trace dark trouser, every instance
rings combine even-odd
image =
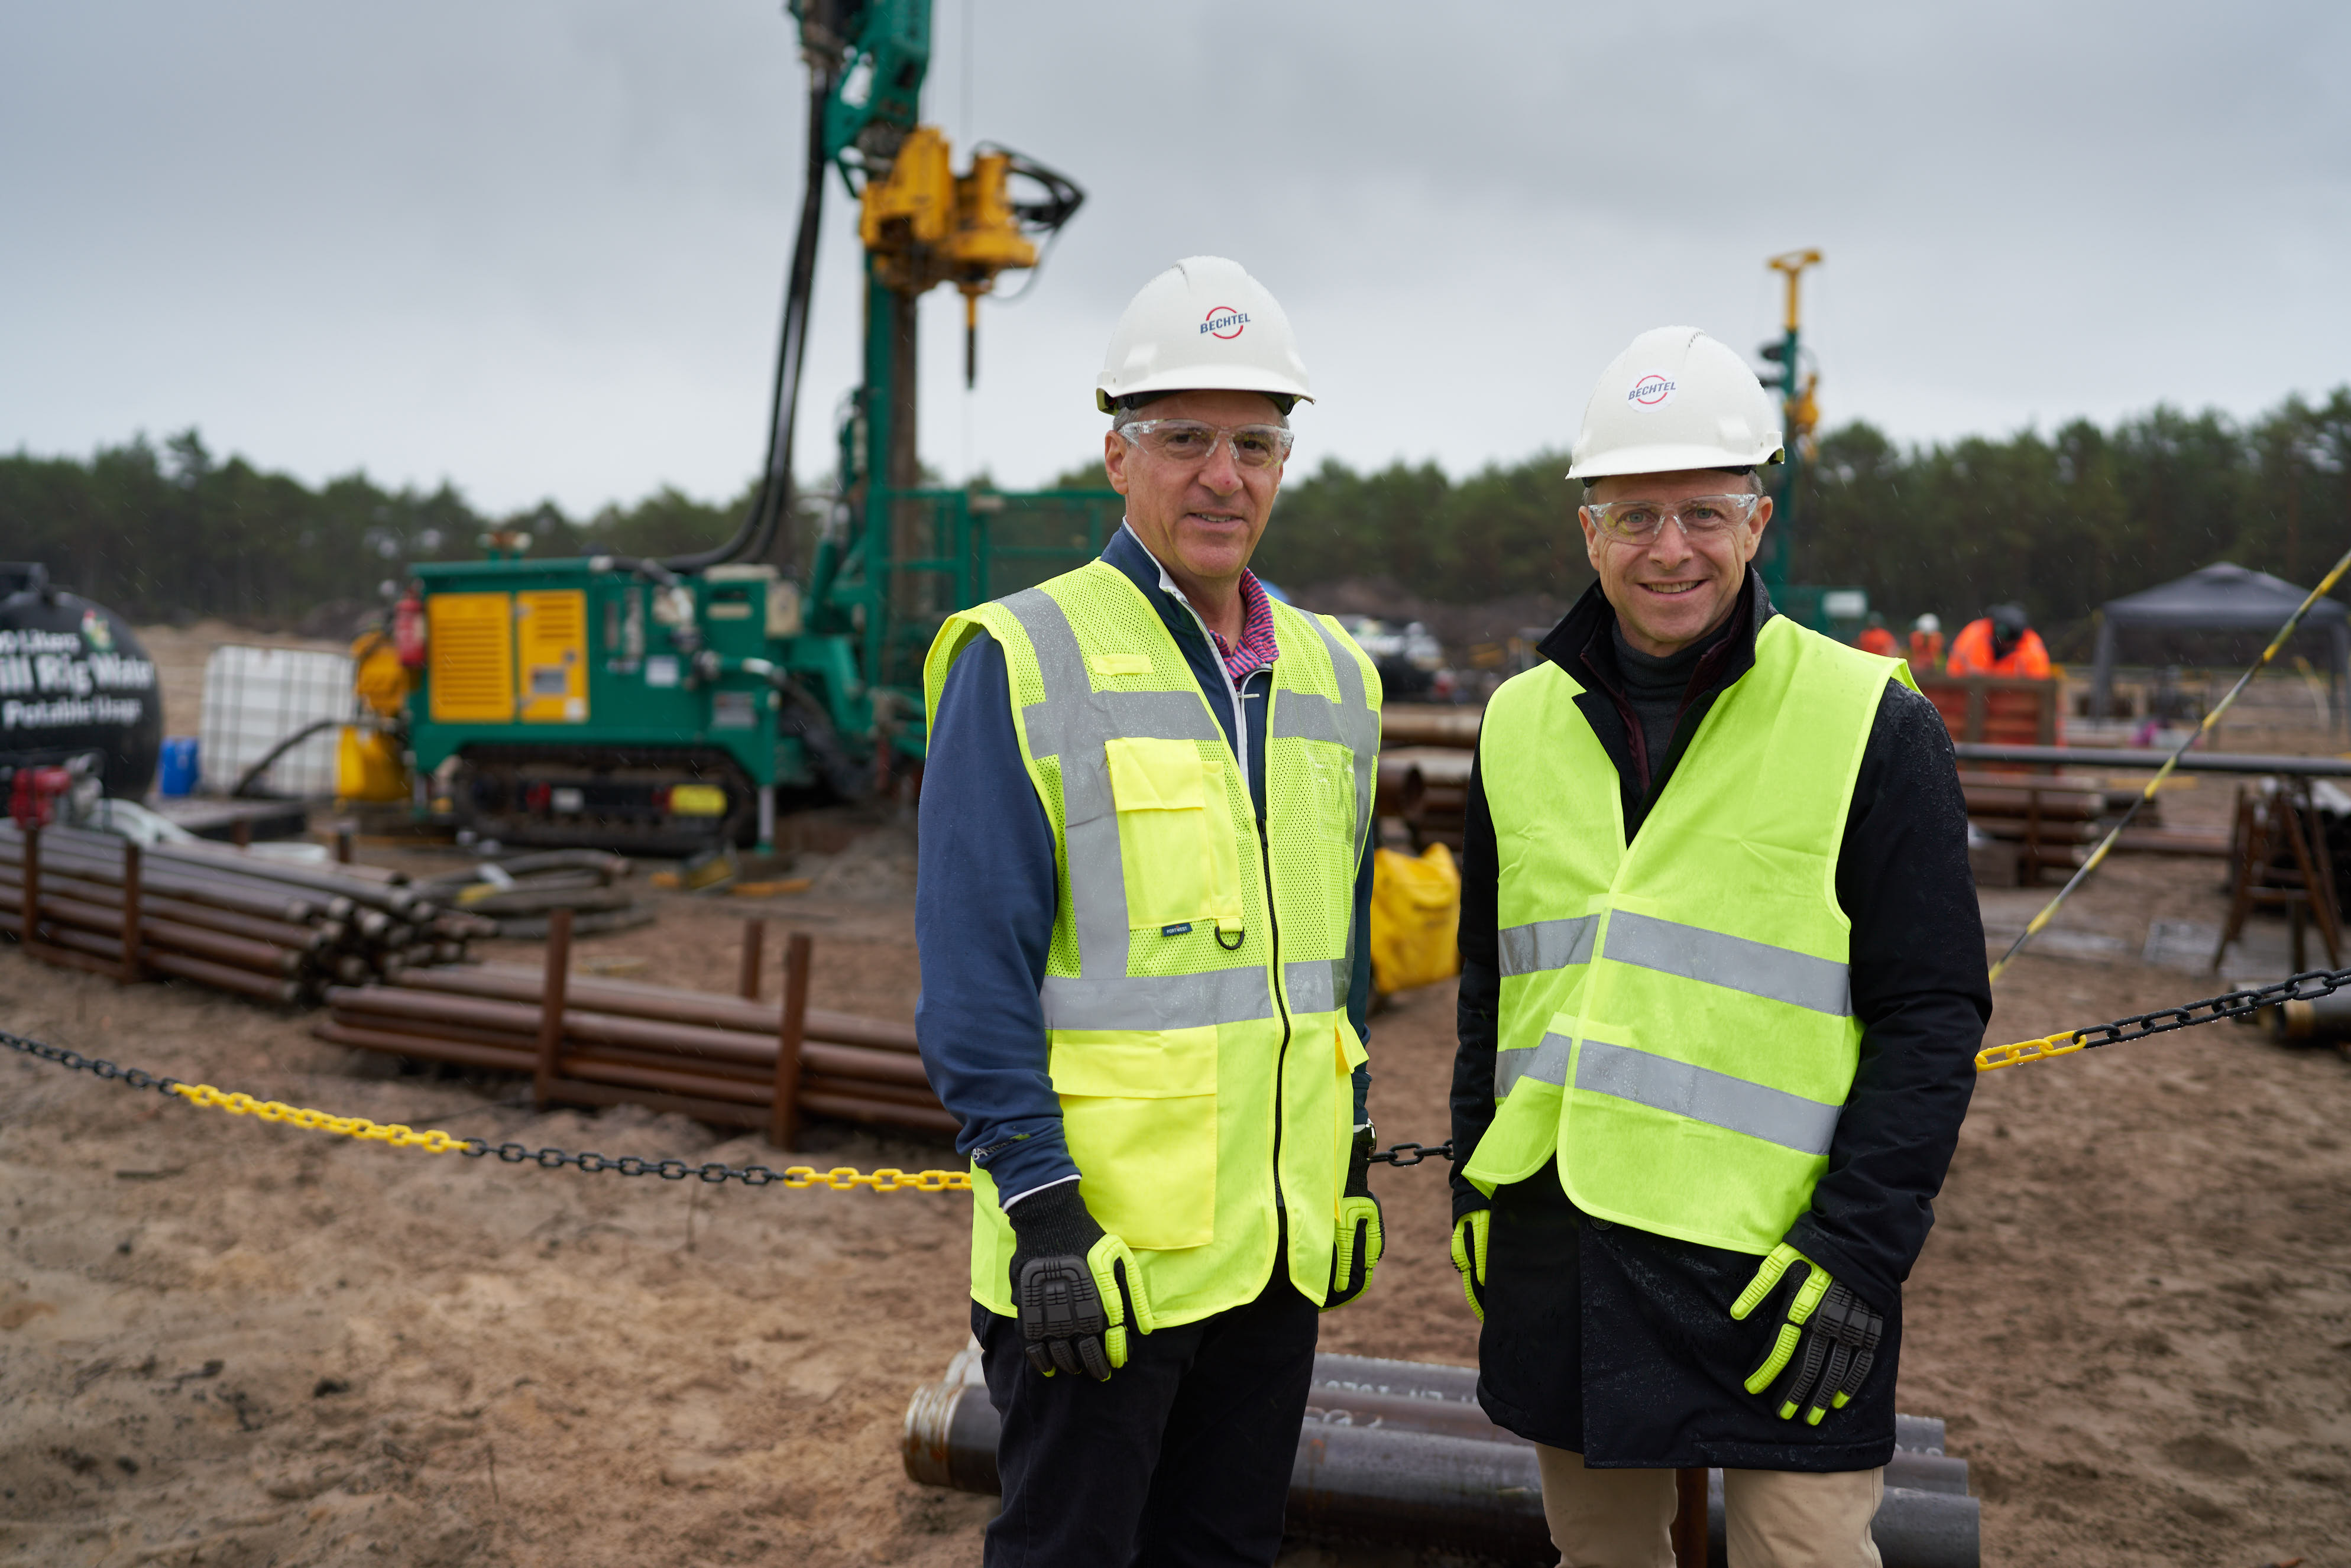
[[[1004,1507],[987,1531],[986,1568],[1226,1568],[1272,1564],[1281,1543],[1285,1502],[1311,1380],[1318,1332],[1318,1310],[1279,1275],[1255,1301],[1194,1322],[1127,1338],[1127,1364],[1104,1383],[1066,1374],[1041,1377],[1024,1357],[1017,1322],[973,1305],[973,1330],[983,1349],[986,1382],[1001,1423],[998,1457]]]

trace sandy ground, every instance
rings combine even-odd
[[[899,1469],[898,1426],[910,1389],[941,1371],[967,1333],[961,1198],[708,1188],[392,1151],[195,1109],[13,1056],[0,1078],[0,1564],[971,1564],[992,1500],[918,1488]],[[2351,1069],[2333,1051],[2286,1051],[2231,1025],[2000,1072],[1982,1081],[1932,1239],[1910,1286],[1902,1406],[1944,1417],[1982,1493],[1988,1562],[2076,1564],[2344,1563],[2351,1542]],[[778,1164],[762,1144],[634,1111],[535,1114],[517,1082],[415,1075],[309,1039],[305,1020],[176,986],[132,988],[35,966],[0,947],[0,1024],[97,1055],[333,1111],[571,1148]],[[743,915],[815,934],[817,1003],[903,1020],[914,1009],[910,836],[896,825],[803,862],[809,894],[762,901],[664,896],[654,928],[580,941],[580,963],[642,960],[649,977],[729,990]],[[2210,862],[2120,861],[2068,910],[2048,956],[2027,956],[2001,987],[1995,1037],[2013,1040],[2217,990],[2179,954],[2221,918]],[[1380,1176],[1391,1252],[1368,1299],[1324,1321],[1328,1348],[1470,1364],[1476,1333],[1448,1264],[1442,1166]],[[1409,995],[1374,1022],[1375,1115],[1389,1139],[1442,1140],[1453,1007],[1449,985]],[[820,1165],[949,1166],[950,1151],[818,1125],[800,1152]],[[1988,921],[2019,926],[2042,894],[1986,894]],[[2227,788],[2166,801],[2182,823],[2226,810]],[[1405,1558],[1300,1550],[1294,1563],[1403,1565]],[[2277,967],[2277,933],[2266,927],[2233,970]]]

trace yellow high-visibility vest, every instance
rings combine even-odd
[[[933,644],[925,671],[931,712],[956,656],[974,636],[993,636],[1006,650],[1014,730],[1054,837],[1061,897],[1042,991],[1050,1075],[1089,1212],[1132,1248],[1157,1323],[1181,1324],[1252,1300],[1273,1273],[1282,1214],[1287,1214],[1289,1278],[1319,1304],[1330,1283],[1336,1211],[1353,1135],[1352,1071],[1365,1053],[1348,1019],[1355,877],[1370,829],[1381,688],[1373,664],[1332,621],[1272,603],[1278,650],[1266,726],[1266,827],[1261,849],[1247,776],[1176,643],[1143,592],[1118,570],[1098,560],[1035,588],[950,618]],[[1012,1315],[1008,1270],[1015,1239],[987,1171],[975,1167],[971,1293],[993,1312]]]
[[[1856,1068],[1862,1027],[1852,1012],[1848,977],[1850,925],[1835,898],[1835,870],[1854,784],[1888,677],[1910,683],[1903,662],[1865,654],[1775,616],[1757,634],[1754,666],[1717,698],[1632,843],[1625,842],[1618,772],[1573,700],[1584,688],[1551,663],[1506,682],[1489,705],[1479,741],[1479,770],[1497,839],[1500,989],[1494,1120],[1464,1171],[1484,1191],[1531,1176],[1555,1155],[1565,1191],[1584,1213],[1690,1241],[1762,1255],[1810,1203]]]

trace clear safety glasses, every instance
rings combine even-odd
[[[1183,465],[1207,462],[1219,444],[1228,442],[1237,465],[1259,470],[1280,463],[1290,451],[1295,435],[1289,428],[1267,423],[1222,428],[1201,422],[1176,419],[1134,421],[1117,428],[1120,434],[1152,455]]]
[[[1602,531],[1616,540],[1645,544],[1656,538],[1669,519],[1677,522],[1686,537],[1695,539],[1718,536],[1747,523],[1762,497],[1748,492],[1690,497],[1672,506],[1647,500],[1624,500],[1585,505],[1583,511]]]

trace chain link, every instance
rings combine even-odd
[[[1411,1142],[1400,1143],[1384,1151],[1373,1153],[1368,1157],[1370,1163],[1385,1163],[1400,1168],[1408,1168],[1429,1159],[1455,1160],[1454,1143],[1449,1139],[1441,1145],[1426,1145]]]
[[[1990,1071],[2011,1065],[2134,1040],[2197,1025],[2241,1018],[2285,1002],[2316,1000],[2351,986],[2351,968],[2331,971],[2308,971],[2261,988],[2241,990],[2038,1039],[1982,1049],[1975,1058],[1978,1071]]]
[[[86,1071],[103,1080],[122,1082],[136,1089],[152,1089],[168,1094],[181,1089],[180,1082],[167,1076],[153,1075],[138,1069],[123,1069],[110,1061],[84,1057],[69,1050],[0,1030],[0,1043],[18,1052],[57,1064],[72,1071]]]
[[[679,1181],[691,1177],[714,1186],[734,1181],[753,1187],[778,1185],[793,1189],[941,1192],[971,1190],[969,1173],[934,1169],[914,1172],[885,1166],[866,1174],[846,1166],[821,1171],[803,1165],[783,1168],[621,1156],[482,1140],[287,1105],[129,1068],[0,1030],[0,1044],[24,1055],[133,1087],[179,1096],[196,1105],[389,1145],[541,1166]],[[2239,990],[2040,1038],[1981,1049],[1974,1060],[1979,1072],[2130,1041],[2207,1023],[2242,1018],[2287,1002],[2316,1000],[2351,987],[2351,969],[2304,972],[2266,987]],[[1436,1145],[1403,1142],[1368,1155],[1369,1162],[1405,1169],[1432,1159],[1457,1160],[1453,1142]]]
[[[161,1076],[87,1057],[64,1048],[0,1030],[0,1043],[18,1053],[104,1079],[179,1096],[193,1104],[359,1139],[434,1153],[455,1153],[476,1159],[493,1156],[508,1165],[532,1164],[549,1169],[569,1166],[589,1173],[606,1172],[674,1181],[693,1177],[715,1186],[736,1180],[749,1187],[777,1185],[794,1189],[819,1187],[843,1192],[862,1187],[877,1193],[969,1191],[969,1173],[938,1170],[910,1172],[886,1166],[866,1174],[847,1166],[822,1171],[799,1165],[779,1171],[759,1165],[737,1167],[713,1161],[698,1165],[674,1158],[609,1157],[594,1152],[570,1153],[559,1149],[458,1137],[440,1130],[418,1131],[400,1124],[380,1124],[365,1118],[343,1117]]]

